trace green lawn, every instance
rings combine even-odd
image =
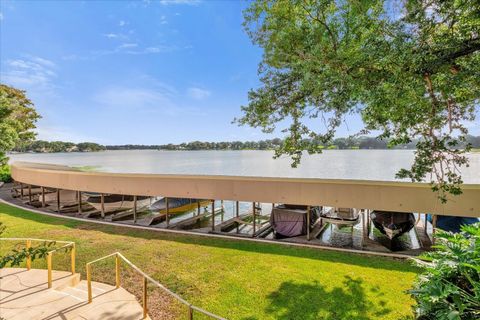
[[[86,262],[119,250],[135,264],[165,285],[196,305],[230,319],[393,319],[408,318],[412,316],[411,306],[413,301],[405,291],[409,289],[418,271],[406,261],[313,249],[247,242],[235,240],[223,240],[194,236],[176,235],[118,227],[93,224],[43,216],[23,210],[0,204],[0,219],[7,227],[4,237],[32,237],[75,241],[77,245],[77,268],[84,278],[84,266]],[[169,304],[170,300],[155,291],[150,300],[152,313],[156,318],[179,318],[180,306]],[[94,279],[112,282],[113,277],[110,273],[113,262],[104,262],[94,268]],[[132,272],[124,268],[122,272],[123,285],[138,294],[140,286]],[[54,257],[55,269],[65,269],[69,260],[60,254]],[[41,267],[44,261],[36,261],[33,267]],[[6,250],[4,242],[2,251]]]

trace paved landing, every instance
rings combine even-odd
[[[92,281],[93,300],[92,304],[87,304],[87,281],[80,281],[80,275],[67,272],[53,271],[53,284],[50,290],[47,286],[47,271],[36,269],[28,270],[21,268],[5,268],[0,270],[0,319],[11,320],[19,320],[36,319],[40,320],[60,319],[64,320],[71,319],[118,319],[133,320],[142,319],[142,308],[134,296],[122,288],[117,289],[113,286]]]

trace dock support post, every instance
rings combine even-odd
[[[104,218],[105,218],[105,210],[104,202],[105,198],[104,200],[104,195],[102,192],[101,197],[101,217]]]
[[[197,203],[197,211],[196,215],[199,216],[200,214],[201,209],[200,200],[198,200]]]
[[[82,196],[81,191],[77,191],[78,203],[78,214],[81,214],[82,212],[82,198],[81,198]]]
[[[435,245],[435,237],[436,229],[437,219],[437,215],[435,214],[436,215],[432,215],[432,245]]]
[[[236,201],[236,217],[238,220],[239,216],[239,201]],[[236,233],[239,233],[239,224],[237,221],[236,226]]]
[[[169,202],[168,197],[165,198],[166,204],[166,224],[168,228],[169,225]]]
[[[256,205],[254,201],[252,206],[253,212],[252,211],[253,220],[253,230],[252,237],[255,237],[256,229]]]
[[[424,216],[424,231],[425,235],[428,235],[428,224],[427,213],[425,213]]]
[[[42,207],[45,207],[45,187],[42,186],[41,189],[41,197]]]
[[[57,189],[56,193],[57,203],[57,213],[60,213],[60,189]]]
[[[362,217],[363,221],[363,226],[362,230],[363,234],[363,239],[365,242],[368,238],[368,223],[367,218],[368,216],[367,209],[365,209],[364,208]]]
[[[24,194],[24,188],[23,183],[20,183],[20,197],[23,202]]]
[[[135,194],[133,200],[134,200],[133,213],[133,222],[136,223],[137,219],[137,197]]]
[[[30,183],[28,186],[28,191],[29,203],[31,206],[32,198],[32,191]]]
[[[307,219],[306,223],[307,229],[307,241],[310,241],[310,206],[307,206]]]
[[[221,221],[223,224],[224,220],[224,212],[225,214],[224,209],[224,202],[225,201],[221,200],[221,211],[222,209],[221,214]]]
[[[214,232],[215,230],[215,200],[211,200],[211,209],[212,213],[211,224],[211,231]]]

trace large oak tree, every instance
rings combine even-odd
[[[320,152],[318,145],[330,142],[347,114],[359,113],[365,125],[363,132],[373,132],[390,141],[391,145],[403,144],[419,138],[412,167],[401,170],[396,176],[417,181],[430,181],[442,200],[446,201],[448,194],[460,194],[462,181],[459,168],[468,163],[464,149],[456,148],[457,143],[464,140],[468,131],[465,123],[474,120],[480,96],[480,6],[477,0],[416,0],[394,1],[370,0],[255,0],[245,12],[245,27],[253,42],[265,50],[259,70],[262,87],[249,91],[249,104],[242,107],[243,116],[236,120],[239,124],[262,128],[263,132],[273,132],[280,124],[289,123],[283,130],[287,135],[285,142],[275,155],[289,154],[295,166],[300,160],[302,151]]]

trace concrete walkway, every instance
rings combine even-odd
[[[36,319],[40,320],[60,319],[64,320],[69,319],[118,319],[133,320],[142,319],[142,308],[134,296],[122,288],[117,289],[113,286],[92,281],[93,300],[92,304],[87,304],[87,281],[80,281],[80,275],[61,271],[53,271],[53,284],[50,290],[47,286],[47,271],[36,269],[28,270],[21,268],[5,268],[0,270],[0,319],[11,320],[17,320]]]

